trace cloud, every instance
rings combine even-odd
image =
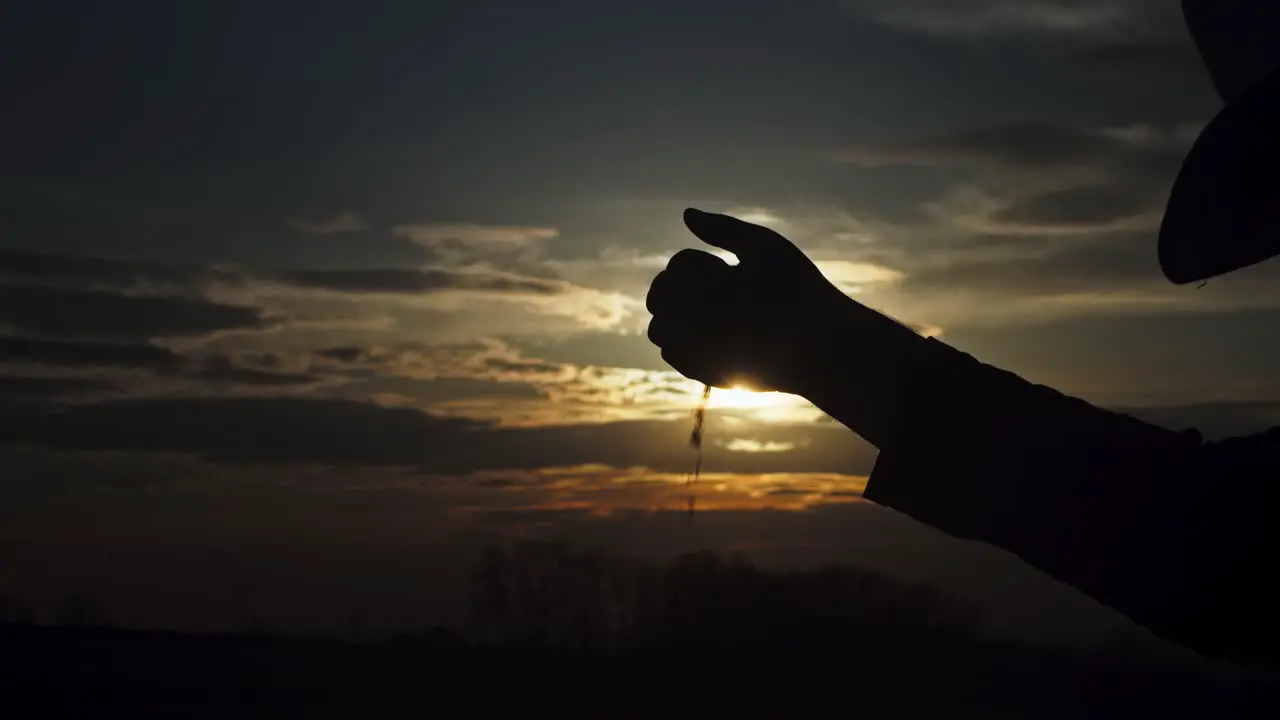
[[[725,449],[730,452],[763,453],[789,452],[795,450],[795,444],[787,442],[767,441],[762,442],[758,440],[745,438],[736,438],[724,444]]]
[[[324,209],[290,219],[288,223],[291,228],[300,232],[311,234],[325,235],[368,230],[370,226],[364,217],[360,213],[350,210],[342,210]]]
[[[465,246],[474,249],[506,249],[521,248],[538,241],[553,239],[560,233],[553,227],[503,226],[472,224],[426,223],[401,225],[392,228],[392,233],[430,248],[438,248],[454,244]]]
[[[1101,77],[1119,77],[1129,80],[1135,77],[1164,79],[1170,81],[1185,82],[1188,78],[1201,77],[1208,81],[1208,76],[1201,59],[1193,44],[1185,39],[1181,41],[1118,42],[1095,45],[1076,52],[1072,56],[1083,67],[1098,72]]]
[[[640,467],[681,477],[692,468],[693,457],[687,445],[688,426],[677,422],[627,422],[543,428],[501,428],[488,423],[354,401],[295,397],[216,397],[126,399],[2,419],[3,436],[11,442],[72,450],[178,453],[217,462],[250,463],[306,463],[350,467],[402,467],[443,474],[596,464],[622,468]],[[866,476],[875,453],[841,427],[770,428],[771,441],[803,446],[803,451],[748,456],[707,446],[704,468],[709,473],[833,473]]]
[[[325,348],[316,351],[316,355],[321,358],[343,363],[353,363],[366,357],[366,351],[362,348],[350,346],[345,347]]]
[[[880,167],[943,168],[948,185],[935,198],[919,203],[917,217],[904,221],[902,238],[870,245],[856,252],[860,260],[901,272],[901,280],[867,287],[874,307],[915,324],[937,324],[953,333],[976,327],[1023,326],[1075,317],[1162,313],[1185,314],[1274,307],[1280,300],[1267,267],[1236,274],[1231,284],[1214,293],[1191,293],[1170,286],[1159,271],[1155,256],[1156,234],[1172,182],[1200,126],[1194,123],[1086,128],[1024,123],[973,127],[852,150],[844,157],[872,178]]]
[[[1097,186],[1068,188],[1021,199],[1001,209],[992,215],[993,226],[1015,232],[1033,232],[1037,229],[1058,229],[1064,232],[1079,230],[1096,231],[1100,229],[1131,229],[1135,219],[1146,214],[1147,227],[1157,227],[1160,218],[1159,197],[1135,196],[1130,188],[1114,185]]]
[[[1089,292],[1134,290],[1160,279],[1154,249],[1154,238],[1144,232],[1115,237],[1107,242],[1077,243],[1064,246],[1042,246],[1039,253],[1018,257],[977,258],[972,260],[961,258],[947,264],[918,271],[903,281],[902,290],[907,293],[918,292],[946,295],[959,291],[974,293],[990,293],[1027,298]]]
[[[174,453],[216,462],[259,464],[288,463],[338,467],[403,468],[434,475],[504,472],[509,480],[546,486],[598,482],[594,468],[610,468],[609,474],[641,481],[680,483],[693,464],[685,423],[631,422],[552,428],[502,428],[486,423],[352,401],[279,397],[209,397],[111,401],[3,419],[6,441],[67,450]],[[717,474],[746,474],[776,486],[789,474],[821,474],[866,477],[874,460],[874,452],[842,426],[772,427],[748,426],[710,430],[731,435],[723,445],[705,445],[706,487],[714,488]],[[1149,408],[1137,412],[1175,429],[1202,426],[1210,433],[1261,431],[1280,415],[1274,402],[1174,408]],[[789,447],[789,451],[743,452],[744,445],[733,441],[746,438],[753,449]],[[65,389],[52,384],[28,386],[43,391]],[[571,472],[551,473],[537,468],[579,468]],[[81,385],[67,390],[92,392],[103,388]]]
[[[82,407],[57,414],[31,418],[10,437],[56,448],[182,453],[219,461],[260,462],[313,462],[340,465],[413,465],[424,460],[424,454],[442,438],[456,439],[457,432],[479,425],[465,421],[440,419],[414,411],[389,409],[343,401],[316,401],[288,398],[223,398],[133,399]]]
[[[424,381],[455,380],[479,380],[509,385],[511,391],[417,403],[437,413],[497,422],[508,427],[536,427],[636,420],[665,420],[685,417],[700,395],[701,386],[669,369],[661,370],[551,362],[527,356],[510,344],[498,341],[470,344],[376,348],[347,353],[353,356],[341,372],[384,379],[378,385],[385,388],[387,379],[400,378]],[[774,394],[756,395],[713,392],[711,407],[724,408],[751,418],[776,422],[808,423],[820,413],[800,397]],[[428,389],[405,386],[401,393],[411,400]]]
[[[1085,129],[1039,124],[1017,124],[967,128],[884,146],[854,149],[843,158],[865,168],[908,166],[954,169],[963,173],[938,198],[922,202],[909,244],[871,246],[863,255],[874,265],[892,267],[900,274],[895,281],[873,286],[876,305],[895,317],[954,330],[972,326],[1047,321],[1067,315],[1188,307],[1189,297],[1174,302],[1155,282],[1161,278],[1154,260],[1155,237],[1171,182],[1194,133],[1188,128],[1139,125],[1097,129]]]
[[[269,275],[261,274],[261,285],[249,287],[249,297],[266,304],[282,304],[295,314],[319,308],[316,295],[328,295],[330,300],[350,300],[346,310],[367,317],[376,313],[379,319],[410,332],[442,338],[459,335],[476,338],[498,335],[552,335],[589,329],[622,329],[625,321],[637,325],[643,300],[619,291],[585,287],[565,279],[505,271],[486,266],[456,267],[288,270]]]
[[[966,173],[939,197],[919,204],[927,224],[916,225],[917,236],[929,239],[929,246],[915,241],[912,253],[876,248],[870,259],[895,265],[907,276],[923,274],[935,277],[947,268],[960,265],[996,266],[1001,262],[1035,262],[1071,248],[1069,241],[1088,245],[1124,235],[1146,233],[1153,243],[1173,179],[1198,129],[1190,125],[1158,126],[1143,124],[1094,129],[1027,123],[967,128],[890,145],[852,149],[841,158],[864,168],[911,166],[954,169]],[[952,319],[928,318],[951,328]],[[1094,255],[1106,264],[1105,252]],[[919,280],[908,284],[919,290]]]
[[[1251,402],[1225,402],[1167,407],[1117,408],[1119,412],[1124,412],[1164,427],[1176,430],[1197,429],[1207,440],[1213,440],[1256,433],[1280,426],[1280,403],[1267,401]]]
[[[902,279],[873,287],[875,306],[898,318],[941,325],[952,331],[972,327],[1050,322],[1072,316],[1213,312],[1246,307],[1272,307],[1279,299],[1258,273],[1239,273],[1228,290],[1213,295],[1181,293],[1164,281],[1155,259],[1156,234],[1173,180],[1200,127],[1195,123],[1085,128],[1023,123],[964,128],[889,144],[851,149],[843,158],[873,174],[880,167],[946,168],[950,185],[937,197],[919,204],[920,214],[901,243],[879,243],[858,253],[864,260],[900,271]]]
[[[138,294],[153,294],[202,295],[206,288],[213,285],[238,286],[243,284],[243,279],[238,273],[215,268],[187,267],[126,260],[51,254],[12,249],[0,249],[0,279],[23,283],[81,290],[112,290]]]
[[[609,247],[600,251],[597,256],[569,260],[548,258],[543,265],[575,286],[615,290],[631,297],[643,298],[655,276],[666,266],[675,252],[645,253],[633,248]],[[822,219],[801,218],[793,220],[775,222],[789,239],[799,242],[808,241],[815,263],[829,280],[849,293],[856,293],[870,286],[895,283],[901,279],[902,273],[895,269],[869,260],[848,259],[850,252],[836,253],[823,248],[856,242],[851,234],[829,227],[820,230]],[[720,251],[715,253],[727,261],[733,258],[728,252]]]
[[[1064,35],[1100,35],[1170,33],[1178,29],[1179,10],[1175,3],[1158,0],[915,0],[909,3],[896,0],[842,0],[841,5],[846,9],[882,25],[933,35],[965,38],[1018,34],[1031,32]]]
[[[263,329],[271,323],[262,310],[256,307],[229,305],[185,297],[130,295],[91,290],[80,291],[21,285],[0,286],[0,325],[24,334],[123,341],[143,341],[157,338],[198,336],[225,330]]]
[[[1143,230],[1154,231],[1160,224],[1165,197],[1157,183],[1123,182],[1102,182],[1097,184],[1073,186],[999,199],[976,185],[955,187],[943,200],[924,203],[924,210],[937,219],[967,231],[992,235],[1034,236],[1085,235]]]
[[[451,290],[497,293],[554,294],[570,290],[563,281],[486,269],[428,267],[424,268],[292,269],[276,271],[250,268],[218,267],[183,267],[119,260],[0,250],[0,279],[9,279],[26,286],[55,287],[78,291],[84,290],[117,291],[131,295],[177,295],[200,298],[216,294],[252,294],[266,285],[280,285],[347,293],[389,293],[412,294]]]
[[[220,354],[214,354],[205,359],[202,368],[195,374],[198,379],[208,383],[249,386],[254,387],[297,387],[315,384],[320,379],[312,374],[278,372],[237,365],[230,357]]]
[[[186,345],[224,341],[266,350],[255,337],[270,332],[272,344],[288,343],[309,334],[350,335],[371,332],[408,332],[417,337],[446,342],[498,335],[565,335],[585,329],[624,330],[641,325],[642,300],[622,292],[579,286],[548,271],[535,275],[482,266],[265,269],[242,267],[178,267],[118,260],[0,250],[0,258],[15,261],[0,265],[0,298],[7,302],[0,310],[0,333],[70,337],[118,342],[165,338]]]
[[[120,394],[146,395],[157,392],[200,391],[205,384],[217,386],[219,390],[265,388],[301,388],[318,383],[323,378],[307,373],[281,371],[276,356],[243,355],[238,362],[229,356],[216,353],[200,357],[188,357],[160,345],[55,340],[15,337],[0,337],[0,365],[11,382],[9,395],[40,396],[50,400],[67,399],[118,390]],[[45,376],[23,376],[22,372],[42,372]],[[149,374],[138,375],[132,371],[142,371]]]
[[[860,253],[870,248],[896,241],[903,236],[903,228],[895,221],[886,221],[882,214],[883,204],[879,202],[869,203],[877,210],[871,213],[868,208],[852,209],[843,205],[820,202],[793,202],[769,206],[736,206],[718,207],[710,204],[703,209],[720,212],[759,224],[768,225],[802,248],[817,261],[856,261],[862,258],[851,258],[849,253]],[[659,270],[674,252],[662,253]],[[628,251],[615,249],[614,257],[621,260]],[[727,260],[731,258],[730,254],[718,251]],[[654,256],[647,254],[644,259],[650,262]],[[690,241],[697,245],[697,240],[689,236]]]
[[[561,282],[493,273],[472,272],[438,269],[384,269],[329,270],[296,270],[280,273],[277,278],[287,284],[335,292],[412,294],[448,290],[457,290],[493,293],[519,293],[550,295],[567,292],[566,284]]]
[[[835,160],[866,167],[907,166],[1024,169],[1047,171],[1076,167],[1111,166],[1127,163],[1179,163],[1195,134],[1188,128],[1162,128],[1144,124],[1100,129],[1079,128],[1035,123],[1011,123],[966,128],[918,138],[906,142],[885,146],[850,147],[834,153]]]
[[[181,366],[184,360],[170,349],[152,344],[125,344],[51,340],[15,337],[0,337],[0,363],[26,363],[77,368],[98,367],[142,369],[160,373],[176,372]]]
[[[506,342],[494,341],[433,346],[408,344],[392,347],[336,348],[317,356],[337,366],[335,371],[353,377],[378,378],[376,386],[383,390],[398,381],[412,380],[420,384],[399,382],[400,394],[439,413],[495,421],[511,426],[560,425],[568,423],[654,418],[669,414],[675,407],[682,413],[695,402],[698,386],[673,372],[614,367],[583,366],[528,357]],[[426,386],[422,382],[481,381],[507,387],[508,391],[479,393],[466,397],[440,397],[436,386]]]
[[[874,263],[843,260],[819,260],[815,263],[826,278],[832,283],[847,293],[856,294],[869,285],[893,284],[901,281],[905,277],[902,272]]]
[[[734,207],[724,211],[723,213],[750,223],[769,226],[781,224],[784,220],[767,208],[759,207]]]
[[[115,394],[117,388],[108,381],[86,378],[27,376],[0,376],[0,399],[11,401],[43,402],[56,400],[97,398],[107,394]],[[0,418],[1,423],[9,418]]]

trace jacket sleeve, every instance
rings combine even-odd
[[[997,545],[1170,640],[1207,655],[1252,659],[1280,638],[1268,632],[1278,593],[1270,589],[1277,534],[1268,531],[1280,481],[1276,432],[1204,444],[1197,431],[1175,432],[1097,407],[984,364],[941,343],[930,340],[924,383],[916,384],[897,414],[918,420],[902,424],[884,444],[864,496],[952,535]]]

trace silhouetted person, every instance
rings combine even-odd
[[[1219,442],[1204,442],[1197,431],[1175,432],[1091,405],[985,364],[859,304],[834,287],[799,249],[774,231],[725,216],[688,210],[684,222],[704,242],[738,256],[737,267],[703,251],[683,250],[653,282],[646,302],[653,316],[648,335],[671,365],[689,378],[720,386],[745,377],[757,387],[802,395],[881,450],[864,496],[951,534],[999,545],[1163,636],[1209,656],[1251,661],[1280,658],[1280,531],[1272,527],[1280,507],[1280,429]],[[1166,277],[1179,285],[1229,273],[1280,253],[1280,1],[1186,0],[1183,11],[1225,107],[1196,141],[1174,186],[1159,237],[1159,260]]]

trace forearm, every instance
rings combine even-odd
[[[801,375],[797,393],[881,450],[912,445],[921,434],[929,432],[921,420],[934,417],[927,410],[923,397],[932,386],[944,383],[950,369],[939,358],[934,343],[907,327],[854,301],[849,301],[835,318],[822,323],[821,333],[803,343],[805,368]]]
[[[859,344],[855,349],[844,338],[829,340],[827,357],[849,369],[806,397],[882,450],[866,492],[867,499],[892,508],[952,535],[990,543],[1016,554],[1035,567],[1152,627],[1166,630],[1181,610],[1173,608],[1168,594],[1182,561],[1204,456],[1199,441],[1084,402],[987,365],[936,340],[924,339],[888,320],[861,313],[847,320]]]

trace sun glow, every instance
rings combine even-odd
[[[757,422],[790,424],[797,423],[807,424],[813,422],[823,414],[800,396],[779,392],[763,392],[754,390],[743,384],[734,384],[728,387],[713,387],[707,402],[707,408],[712,411],[708,421],[714,426],[724,419],[731,422],[740,422],[747,419]],[[684,397],[675,403],[682,414],[699,404],[704,385],[688,380],[684,385]],[[714,411],[725,411],[723,416]]]
[[[793,404],[791,396],[775,392],[758,392],[739,385],[728,388],[713,388],[708,404],[708,408],[758,409]]]

